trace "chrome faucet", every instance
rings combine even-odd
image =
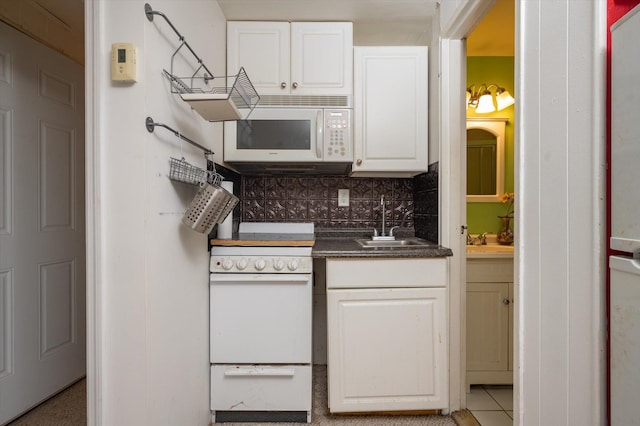
[[[486,236],[487,232],[483,232],[476,237],[471,237],[471,236],[468,232],[467,235],[466,239],[467,241],[467,245],[485,245],[487,244],[486,240]]]
[[[479,242],[480,240],[480,245],[485,245],[487,244],[486,240],[486,236],[487,232],[482,232],[478,237]]]
[[[385,219],[386,213],[384,199],[384,195],[385,194],[381,195],[381,199],[380,204],[381,202],[382,219],[381,236],[385,236]]]
[[[395,236],[393,235],[393,231],[398,227],[396,226],[391,228],[388,235],[385,234],[386,222],[386,211],[384,199],[384,195],[381,195],[380,206],[381,204],[382,219],[381,221],[382,223],[380,235],[374,227],[374,229],[372,240],[395,240]]]

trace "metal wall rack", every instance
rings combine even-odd
[[[200,233],[209,234],[215,225],[222,223],[239,202],[239,198],[220,186],[223,177],[215,171],[215,164],[212,159],[213,152],[183,135],[166,124],[155,122],[148,116],[145,121],[145,127],[151,134],[157,125],[170,131],[180,139],[204,151],[207,164],[207,171],[192,165],[183,158],[179,159],[170,158],[170,171],[169,178],[172,180],[199,186],[197,193],[184,214],[182,220],[183,224]]]
[[[152,133],[157,125],[158,126],[162,127],[172,132],[176,136],[182,140],[202,150],[205,154],[214,154],[214,152],[203,146],[197,143],[183,135],[169,126],[165,124],[154,121],[152,117],[147,117],[145,121],[145,126],[148,132]]]
[[[171,57],[170,71],[163,70],[164,75],[171,82],[171,92],[177,94],[207,121],[224,121],[245,120],[261,99],[243,67],[239,69],[239,74],[215,77],[212,73],[164,13],[154,10],[147,2],[144,7],[147,19],[152,22],[155,14],[161,17],[169,24],[178,37],[180,44]],[[177,54],[184,46],[194,57],[197,62],[197,66],[193,74],[187,77],[176,76],[174,72],[174,61]],[[224,86],[208,87],[210,82],[217,81],[223,81]]]
[[[190,164],[184,158],[178,159],[174,158],[170,158],[170,168],[169,179],[194,185],[202,185],[205,181],[214,184],[219,184],[223,177],[215,171],[215,164],[213,160],[214,152],[192,140],[164,123],[155,122],[151,117],[147,117],[145,121],[145,127],[151,134],[157,126],[167,129],[180,139],[202,150],[206,159],[207,169],[206,171]]]

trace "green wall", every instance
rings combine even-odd
[[[469,56],[467,60],[467,87],[474,83],[476,87],[483,83],[489,84],[494,83],[505,88],[515,97],[514,82],[514,58],[503,56],[496,57],[476,56]],[[506,205],[499,203],[483,203],[469,202],[467,206],[467,223],[469,232],[474,234],[484,232],[497,233],[500,228],[500,221],[497,216],[505,214]],[[476,114],[473,108],[467,109],[467,117],[494,117],[507,118],[505,140],[505,192],[514,192],[514,105],[503,110],[485,114]]]

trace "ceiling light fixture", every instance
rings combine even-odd
[[[467,100],[467,108],[474,108],[477,113],[488,113],[502,110],[514,104],[515,100],[506,89],[495,84],[488,84],[483,83],[477,87],[473,84],[467,88],[466,98]],[[495,96],[490,90],[491,88],[495,88]],[[497,104],[497,108],[495,107],[493,98],[494,96]]]

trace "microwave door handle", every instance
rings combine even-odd
[[[316,128],[316,154],[318,159],[322,160],[323,142],[323,128],[324,126],[323,113],[322,109],[317,111]]]

